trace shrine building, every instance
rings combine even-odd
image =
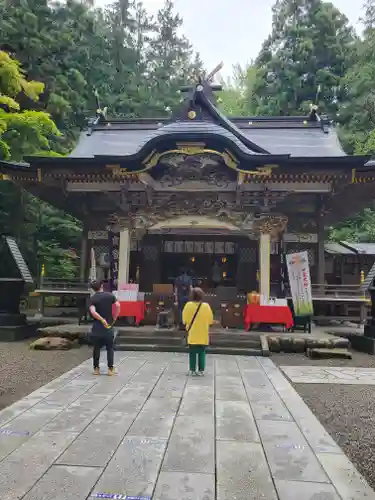
[[[308,250],[313,285],[325,285],[324,240],[329,227],[369,205],[374,197],[375,172],[367,156],[347,156],[341,147],[334,127],[313,108],[308,117],[264,117],[228,118],[218,109],[215,94],[210,84],[203,82],[186,91],[186,97],[175,117],[166,119],[108,119],[100,112],[81,136],[75,149],[66,157],[28,157],[24,165],[0,161],[0,172],[3,180],[11,180],[41,199],[81,220],[84,226],[81,254],[81,279],[88,281],[91,249],[95,250],[98,275],[109,282],[112,289],[132,281],[140,283],[140,291],[151,292],[156,284],[172,284],[182,267],[189,269],[205,291],[212,291],[216,286],[236,288],[239,293],[258,290],[266,296],[284,296],[286,283],[284,253]]]

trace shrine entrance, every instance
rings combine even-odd
[[[207,235],[197,236],[187,234],[183,235],[166,235],[163,239],[162,243],[161,266],[162,283],[173,283],[176,277],[180,274],[182,269],[185,269],[193,279],[193,282],[204,290],[208,291],[219,286],[237,286],[238,253],[237,249],[239,245],[238,236],[227,236],[228,239],[220,235],[215,236]]]
[[[193,278],[194,283],[206,292],[211,292],[218,287],[233,287],[243,292],[249,291],[258,288],[257,278],[259,274],[259,242],[257,238],[252,239],[233,224],[212,218],[200,216],[186,216],[166,220],[150,227],[137,246],[137,251],[131,252],[130,265],[131,269],[135,267],[135,262],[139,262],[140,274],[140,282],[143,290],[152,291],[153,285],[159,283],[172,285],[182,269],[186,269]]]

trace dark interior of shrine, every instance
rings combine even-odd
[[[238,258],[236,254],[232,255],[211,255],[203,253],[193,254],[185,254],[163,253],[161,260],[161,275],[163,283],[173,283],[176,277],[180,274],[182,269],[185,269],[192,278],[194,284],[201,287],[206,290],[214,288],[218,285],[225,286],[236,286],[236,282],[238,262]]]

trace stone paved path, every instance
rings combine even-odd
[[[281,369],[293,383],[332,384],[365,385],[375,385],[375,368],[334,367],[314,366],[280,366]]]
[[[165,353],[128,353],[118,354],[118,375],[114,377],[93,377],[89,360],[0,413],[0,500],[85,500],[103,493],[159,500],[348,500],[375,499],[375,494],[320,424],[271,359],[221,356],[209,356],[206,377],[190,378],[186,376],[186,355]]]

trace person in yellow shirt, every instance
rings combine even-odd
[[[213,323],[213,314],[210,305],[203,301],[204,293],[200,288],[193,288],[191,291],[190,301],[185,306],[183,310],[182,319],[188,334],[189,356],[189,366],[191,375],[203,375],[205,370],[206,348],[209,343],[209,328]],[[197,364],[198,357],[198,374],[196,370]]]

